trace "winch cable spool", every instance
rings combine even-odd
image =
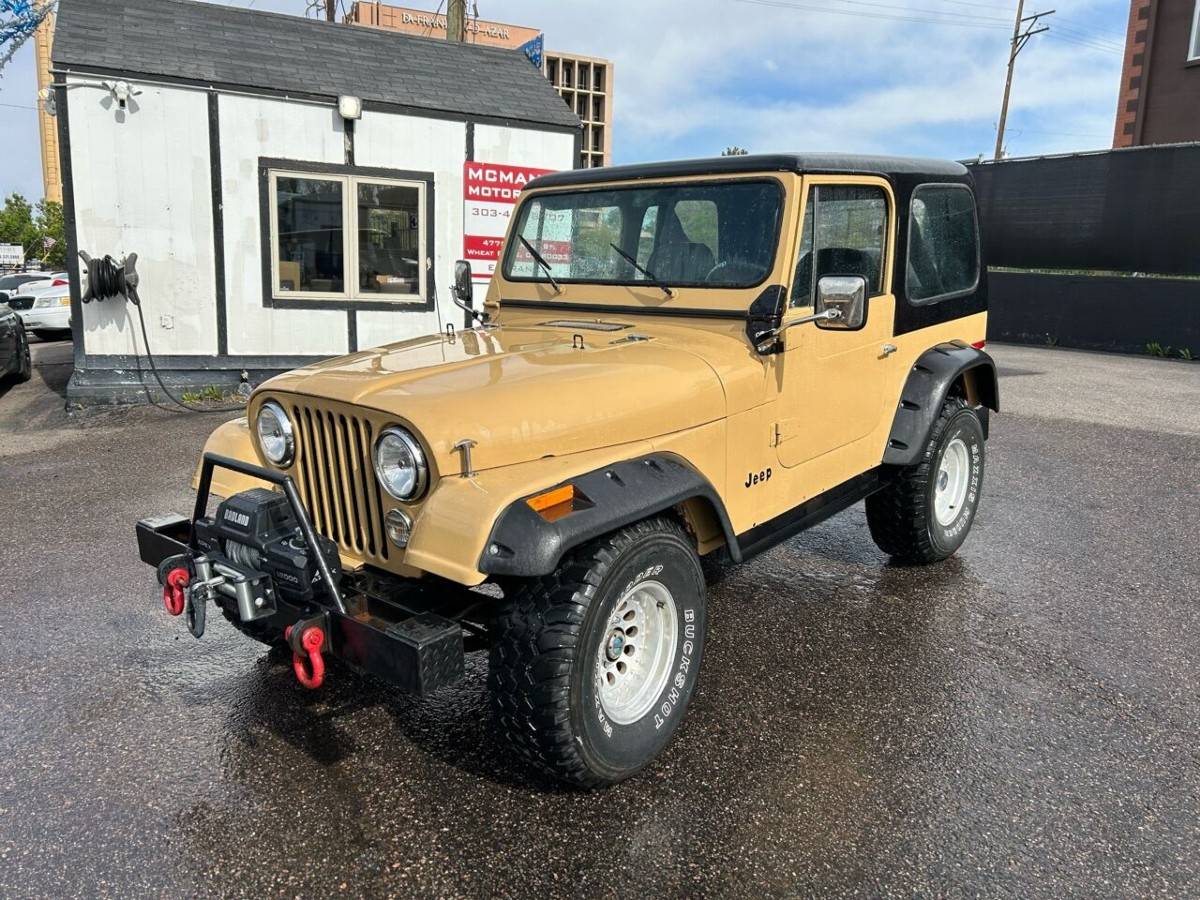
[[[114,297],[124,297],[136,308],[147,359],[154,377],[163,393],[178,406],[189,412],[242,412],[247,408],[243,405],[236,405],[216,407],[199,407],[186,402],[167,388],[159,372],[149,344],[148,333],[138,291],[139,277],[136,271],[137,253],[132,253],[120,262],[109,255],[96,259],[81,250],[79,254],[87,267],[87,285],[82,297],[82,302],[101,301]],[[152,404],[153,398],[143,380],[143,386]]]

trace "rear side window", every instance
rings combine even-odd
[[[974,196],[964,185],[921,185],[913,193],[910,216],[906,287],[908,299],[914,303],[931,303],[972,292],[978,284],[980,262],[978,228]]]

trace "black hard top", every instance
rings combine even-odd
[[[941,159],[822,153],[781,153],[731,156],[648,163],[566,171],[545,175],[530,182],[528,188],[540,188],[583,185],[616,180],[652,180],[675,177],[776,172],[792,172],[805,174],[872,175],[918,181],[935,180],[964,181],[969,179],[968,170],[960,163]]]

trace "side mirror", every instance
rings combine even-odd
[[[473,303],[473,292],[472,269],[470,263],[465,260],[460,260],[455,263],[453,292],[456,299],[462,304],[470,307]]]
[[[816,321],[817,327],[830,330],[854,330],[862,327],[866,318],[867,282],[865,277],[858,275],[825,275],[818,280],[814,310],[817,316],[836,311],[838,315],[828,315]]]

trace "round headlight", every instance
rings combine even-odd
[[[260,409],[257,419],[257,432],[260,445],[267,460],[276,465],[285,466],[291,464],[294,454],[294,438],[292,426],[283,408],[273,401],[267,401]]]
[[[428,482],[428,471],[423,451],[415,438],[406,430],[393,426],[382,432],[375,446],[374,461],[377,477],[384,488],[393,498],[404,501],[415,500],[423,494]]]

